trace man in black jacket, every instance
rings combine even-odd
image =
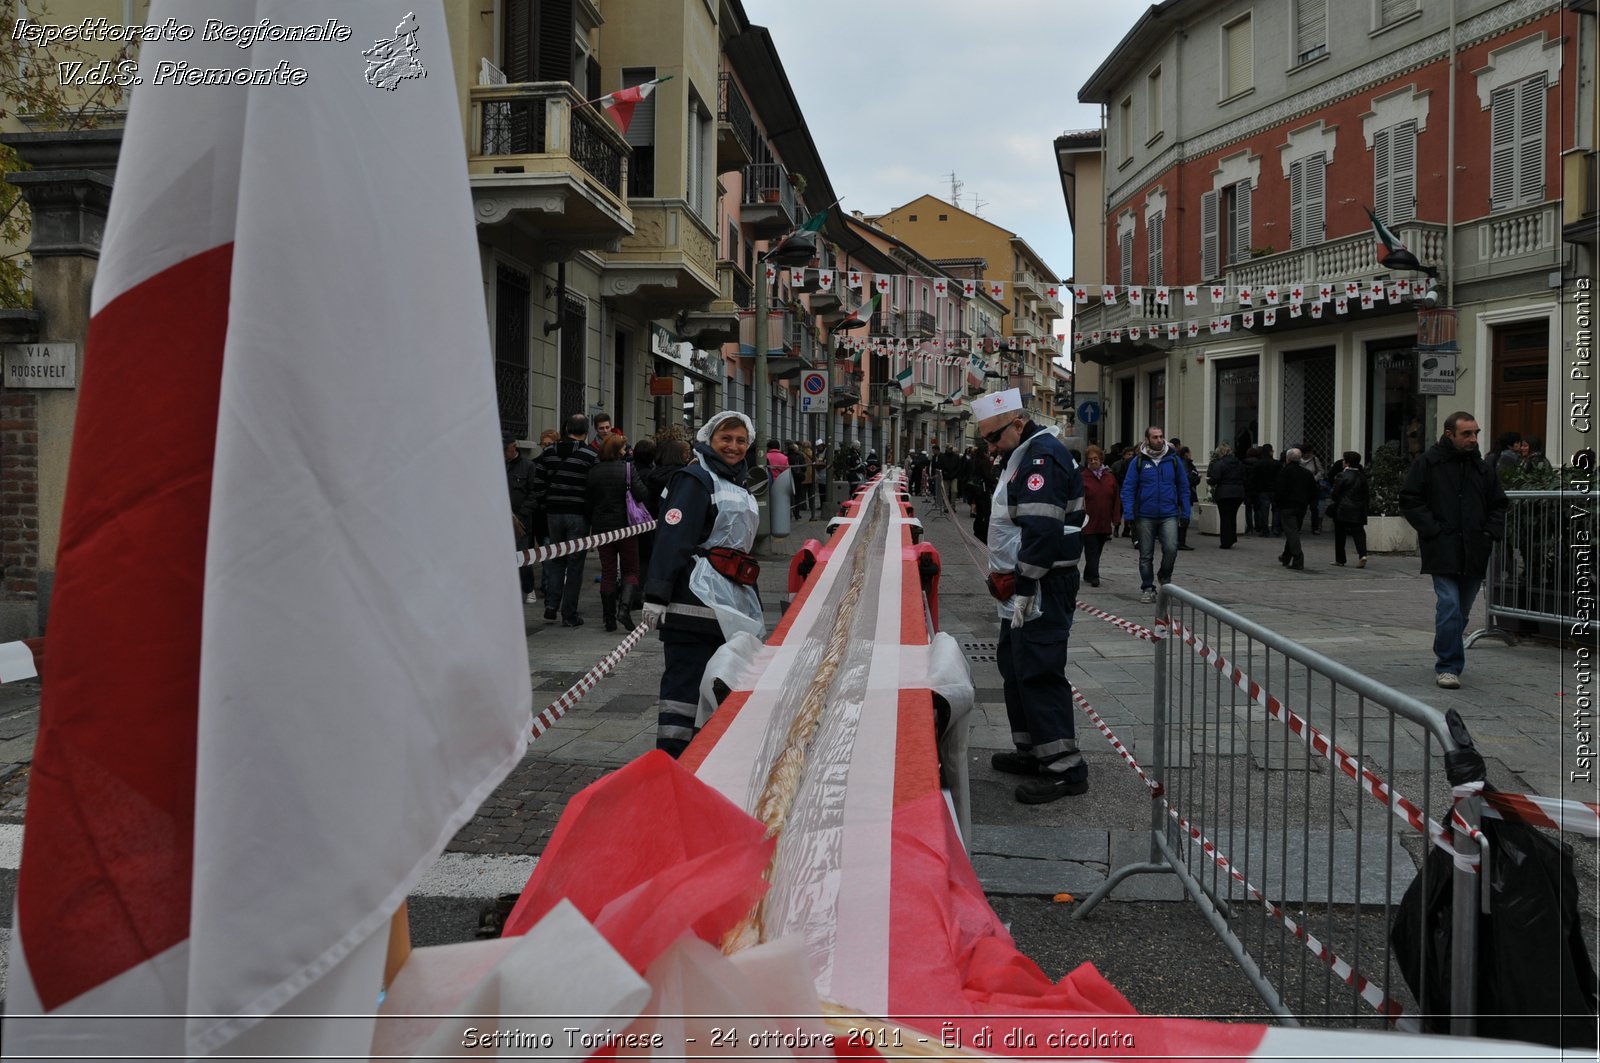
[[[588,470],[599,461],[596,451],[584,441],[590,424],[584,415],[573,415],[565,422],[563,439],[546,449],[535,461],[534,494],[546,513],[552,544],[583,538],[588,533],[586,492]],[[577,613],[586,551],[578,551],[551,562],[553,569],[545,611],[546,621],[556,620],[558,607],[562,627],[580,627],[583,622]]]
[[[1478,452],[1479,425],[1471,414],[1461,410],[1446,417],[1443,436],[1409,467],[1399,494],[1401,512],[1418,533],[1422,573],[1432,575],[1436,597],[1435,664],[1437,686],[1457,690],[1465,662],[1462,634],[1486,572],[1493,543],[1503,537],[1509,502],[1492,467],[1486,466]]]
[[[1301,534],[1307,511],[1317,500],[1318,488],[1315,476],[1301,462],[1301,451],[1292,448],[1286,452],[1284,463],[1279,467],[1272,497],[1274,512],[1283,530],[1285,545],[1279,559],[1282,564],[1294,570],[1304,569],[1304,558],[1301,543]]]
[[[516,547],[520,551],[532,545],[530,534],[534,522],[533,465],[517,445],[515,433],[502,431],[502,439]],[[533,566],[522,566],[519,570],[522,594],[529,597],[534,589],[535,578]]]

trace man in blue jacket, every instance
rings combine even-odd
[[[1177,552],[1179,520],[1190,520],[1191,500],[1187,470],[1183,461],[1166,441],[1162,427],[1150,426],[1146,431],[1143,443],[1129,463],[1122,485],[1122,502],[1124,521],[1133,523],[1138,545],[1142,603],[1153,603],[1156,599],[1157,580],[1162,584],[1170,582]],[[1158,572],[1153,572],[1154,545],[1158,535],[1162,546],[1162,561]]]
[[[1001,622],[997,656],[1015,752],[997,752],[990,761],[998,771],[1027,776],[1014,793],[1022,803],[1039,804],[1087,792],[1087,766],[1076,744],[1071,685],[1065,675],[1069,634],[1075,609],[1082,527],[1086,518],[1081,471],[1058,437],[1059,430],[1034,423],[1025,413],[1018,388],[976,399],[979,432],[996,460],[1005,506],[995,506],[988,525],[989,583]]]

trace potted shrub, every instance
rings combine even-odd
[[[1369,553],[1414,552],[1417,548],[1415,531],[1401,515],[1398,496],[1408,465],[1397,442],[1389,442],[1374,453],[1370,467],[1366,470],[1369,488],[1369,513],[1367,531]]]

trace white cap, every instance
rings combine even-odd
[[[755,432],[753,423],[750,418],[741,412],[730,410],[725,410],[712,416],[700,429],[697,433],[697,440],[703,443],[708,443],[718,426],[723,422],[730,419],[737,419],[743,423],[750,441],[750,445],[755,446]]]
[[[1007,413],[1021,412],[1024,408],[1020,389],[1014,388],[986,395],[972,401],[973,413],[980,421]]]

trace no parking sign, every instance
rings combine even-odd
[[[801,412],[805,414],[822,412],[824,405],[824,398],[827,388],[826,374],[818,371],[804,371],[801,377]]]

